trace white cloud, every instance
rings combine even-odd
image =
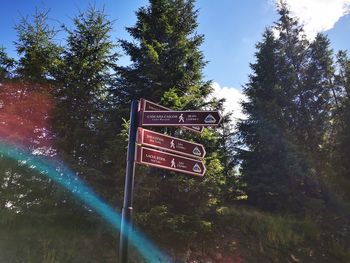
[[[289,7],[292,15],[298,17],[304,26],[305,32],[308,38],[313,39],[318,32],[326,31],[333,28],[336,22],[343,16],[349,14],[350,10],[350,0],[286,0]]]
[[[227,112],[232,112],[232,117],[234,122],[235,122],[239,119],[244,119],[245,117],[246,116],[242,113],[242,109],[240,103],[240,102],[246,100],[246,97],[239,89],[231,87],[222,87],[216,82],[212,82],[212,86],[214,90],[212,96],[218,99],[225,98],[224,108],[225,110],[224,114],[229,113]]]

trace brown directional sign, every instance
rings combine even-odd
[[[141,118],[141,126],[183,126],[187,125],[188,126],[192,125],[201,126],[215,126],[219,124],[222,118],[219,112],[215,111],[143,111]]]
[[[176,153],[181,155],[185,155],[194,158],[204,158],[206,152],[202,144],[195,143],[173,137],[152,131],[141,128],[139,128],[138,133],[138,143],[147,146],[153,147],[164,150]]]
[[[137,151],[137,157],[136,161],[137,163],[151,166],[169,170],[174,171],[180,172],[197,176],[204,176],[206,169],[204,165],[203,161],[180,156],[173,154],[164,152],[157,150],[144,147],[138,146]]]
[[[143,99],[141,99],[141,110],[144,111],[171,111],[171,109],[165,107],[147,100]],[[203,132],[204,128],[203,126],[184,126],[183,128],[196,132],[201,133]]]

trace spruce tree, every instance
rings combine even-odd
[[[7,55],[4,47],[0,47],[0,83],[10,79],[12,76],[12,69],[14,68],[15,64],[15,60],[11,58]]]
[[[305,145],[312,132],[309,128],[308,124],[311,119],[310,114],[308,111],[306,93],[303,83],[303,78],[305,75],[305,67],[307,63],[306,55],[306,51],[309,44],[303,32],[303,28],[299,23],[297,19],[291,16],[287,5],[285,1],[280,1],[278,8],[279,18],[275,25],[275,30],[279,33],[278,40],[280,44],[278,51],[276,51],[279,56],[278,62],[279,66],[279,81],[281,86],[286,93],[287,96],[285,102],[288,109],[287,115],[285,116],[288,120],[287,126],[293,133],[296,141],[303,145]]]
[[[206,63],[202,53],[199,48],[205,38],[196,32],[198,25],[197,21],[198,13],[195,9],[194,0],[151,0],[149,6],[140,8],[136,13],[137,17],[136,25],[127,29],[134,41],[121,40],[121,46],[132,61],[131,65],[119,68],[120,78],[118,87],[115,91],[117,96],[121,98],[120,104],[122,108],[128,108],[131,100],[144,98],[176,110],[185,109],[216,109],[221,105],[219,101],[207,101],[206,97],[212,90],[209,82],[203,80],[202,70]],[[223,168],[218,150],[220,143],[219,134],[207,128],[202,136],[195,138],[196,142],[204,143],[207,151],[206,163],[208,170],[203,179],[189,177],[156,169],[149,169],[141,168],[137,171],[136,182],[135,213],[138,218],[138,224],[145,226],[158,239],[169,246],[176,246],[180,249],[187,249],[190,241],[199,237],[198,233],[204,234],[211,229],[211,223],[206,218],[206,214],[219,203],[221,188],[225,182],[225,178],[222,172]],[[190,139],[194,137],[186,131],[167,129],[168,134]],[[159,222],[156,226],[153,222],[155,216]],[[165,234],[161,237],[157,235],[161,231]],[[168,229],[165,232],[160,229]]]
[[[157,102],[163,101],[163,104],[178,109],[186,107],[198,107],[203,103],[203,99],[207,96],[210,91],[210,83],[202,80],[202,70],[206,63],[203,58],[203,53],[198,49],[203,42],[204,36],[196,33],[198,12],[194,8],[194,1],[180,0],[175,1],[163,0],[151,0],[149,7],[140,8],[137,12],[137,24],[133,27],[127,28],[127,30],[136,42],[129,42],[121,39],[121,46],[130,57],[132,64],[127,67],[121,67],[119,71],[121,75],[121,84],[119,96],[126,95],[124,102],[128,103],[133,99],[145,98]]]
[[[48,12],[37,11],[31,20],[23,18],[16,27],[18,38],[15,44],[19,59],[16,63],[5,55],[3,48],[1,51],[2,77],[12,78],[11,82],[3,84],[0,94],[2,119],[1,128],[2,136],[7,142],[23,147],[28,151],[40,155],[50,155],[51,143],[50,145],[51,135],[48,122],[50,110],[53,106],[51,88],[48,84],[52,78],[51,71],[59,61],[60,47],[54,42],[55,30],[47,24]],[[55,194],[54,188],[48,179],[39,176],[30,169],[22,169],[20,162],[9,161],[1,157],[1,165],[10,175],[11,186],[3,188],[13,194],[12,198],[19,200],[13,204],[17,208],[11,211],[15,219],[17,215],[30,214],[29,206],[36,210],[45,209]],[[33,213],[32,215],[34,220],[40,215]],[[9,71],[16,65],[13,74]]]
[[[117,60],[117,55],[113,50],[115,46],[111,39],[111,32],[113,28],[113,23],[108,17],[103,10],[99,10],[94,7],[90,7],[85,11],[80,13],[73,20],[73,29],[65,28],[68,35],[67,40],[67,46],[62,56],[62,64],[55,74],[55,91],[56,107],[52,121],[55,134],[55,145],[60,156],[83,178],[103,193],[108,192],[108,186],[113,187],[111,175],[103,170],[107,163],[105,156],[105,149],[110,136],[114,135],[113,128],[106,115],[110,105],[110,95],[109,90],[112,80],[113,69]]]
[[[334,141],[335,149],[333,157],[336,177],[334,183],[338,189],[341,196],[348,202],[350,201],[349,188],[350,190],[350,178],[349,174],[350,164],[349,152],[350,142],[350,59],[345,51],[340,51],[337,55],[337,67],[336,84],[341,90],[340,104],[341,104],[340,110],[334,119],[334,124],[336,132]]]
[[[56,134],[56,146],[61,154],[65,156],[64,158],[78,169],[85,169],[85,173],[81,171],[81,177],[87,177],[86,172],[87,167],[90,167],[90,174],[98,173],[96,169],[99,165],[103,165],[103,157],[101,153],[104,147],[105,142],[103,138],[104,128],[106,120],[105,116],[109,100],[109,94],[108,90],[111,84],[111,80],[117,57],[113,50],[115,46],[109,37],[113,26],[113,22],[109,20],[105,13],[91,6],[87,11],[81,13],[73,19],[74,28],[71,30],[66,28],[68,34],[67,43],[67,47],[63,54],[63,61],[61,67],[55,74],[56,98],[57,102],[54,118],[54,126]],[[95,174],[93,177],[98,178]]]
[[[248,102],[242,104],[244,112],[248,117],[247,119],[238,123],[238,133],[240,141],[240,149],[238,153],[238,157],[241,161],[241,168],[242,178],[246,186],[246,192],[250,203],[262,208],[270,210],[277,210],[294,209],[300,198],[298,188],[299,181],[305,172],[305,168],[302,162],[296,153],[295,147],[289,140],[290,135],[288,131],[289,120],[287,111],[289,102],[286,99],[287,91],[281,86],[279,78],[279,60],[278,51],[280,47],[279,41],[275,39],[271,30],[267,30],[263,36],[263,41],[257,44],[256,63],[250,65],[253,72],[250,76],[250,80],[245,87],[244,91],[248,98]]]
[[[48,11],[37,11],[33,16],[32,22],[26,18],[23,18],[15,28],[17,32],[18,39],[15,44],[18,55],[20,56],[16,70],[18,77],[25,82],[38,83],[46,83],[50,80],[52,80],[52,72],[60,63],[60,55],[63,49],[57,45],[54,40],[57,32],[54,27],[50,26],[48,23]]]
[[[306,144],[304,148],[307,153],[308,158],[311,167],[313,167],[318,178],[321,178],[325,176],[326,169],[329,162],[330,147],[329,143],[332,130],[331,124],[332,110],[336,110],[339,106],[334,83],[334,76],[333,53],[331,49],[329,40],[323,34],[318,34],[315,39],[310,45],[307,50],[306,56],[308,63],[307,63],[303,79],[303,91],[309,116],[309,120],[307,124],[309,133],[306,141],[299,142]]]
[[[326,140],[330,132],[330,110],[337,105],[337,100],[334,82],[334,68],[332,58],[332,52],[329,41],[324,35],[318,34],[315,39],[311,43],[307,40],[302,27],[296,18],[291,17],[288,7],[284,1],[280,1],[279,10],[280,18],[276,24],[275,28],[279,35],[278,39],[280,43],[280,47],[278,51],[279,56],[280,82],[282,87],[287,93],[289,113],[289,128],[293,136],[294,143],[297,145],[304,158],[309,162],[309,166],[315,170],[318,177],[322,175],[321,163],[325,162],[327,145]]]
[[[321,198],[320,194],[322,186],[321,180],[329,168],[329,139],[331,132],[331,109],[336,107],[335,89],[334,82],[334,69],[332,59],[332,52],[327,38],[319,34],[310,44],[303,33],[303,28],[295,18],[291,17],[286,3],[281,1],[278,9],[280,17],[274,28],[278,35],[275,39],[265,33],[263,42],[258,45],[257,62],[252,65],[253,74],[250,79],[245,91],[249,99],[243,106],[249,117],[247,121],[240,124],[239,131],[243,144],[249,149],[240,153],[243,177],[247,183],[247,190],[248,198],[255,203],[262,199],[266,200],[270,197],[269,203],[281,205],[290,201],[292,209],[297,208],[299,204],[308,205],[304,202],[309,198],[310,201]],[[263,84],[267,86],[263,92],[258,92]],[[265,61],[273,61],[273,65],[264,64]],[[268,161],[264,158],[276,159],[280,160]],[[264,206],[264,202],[260,201],[259,206]],[[269,95],[269,99],[263,98]]]

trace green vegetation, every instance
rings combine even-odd
[[[346,248],[349,238],[345,236],[345,232],[340,233],[334,230],[341,229],[345,219],[338,218],[336,221],[334,216],[330,222],[322,222],[309,217],[297,218],[291,215],[278,215],[260,211],[252,208],[233,206],[235,207],[221,207],[218,211],[220,215],[217,225],[222,226],[216,231],[222,234],[223,241],[218,244],[224,247],[219,250],[228,251],[225,246],[230,248],[233,255],[241,255],[249,262],[347,262],[350,258],[350,254]],[[334,234],[329,234],[333,231]]]
[[[136,171],[134,205],[134,223],[176,262],[350,262],[350,153],[350,60],[345,50],[334,55],[327,37],[319,33],[314,40],[307,40],[297,19],[291,16],[285,4],[282,0],[278,8],[279,18],[275,25],[263,31],[262,39],[256,46],[255,60],[251,65],[251,73],[243,89],[248,100],[241,103],[247,119],[232,123],[229,114],[224,117],[225,125],[216,129],[206,128],[201,136],[171,128],[157,128],[158,131],[204,144],[207,152],[205,160],[207,172],[204,178],[196,178],[152,168],[138,166]],[[0,49],[1,116],[0,137],[23,145],[35,154],[61,159],[97,193],[118,210],[122,205],[129,110],[130,102],[135,99],[144,98],[174,109],[223,110],[223,100],[211,99],[211,82],[204,79],[202,72],[206,64],[204,54],[199,50],[205,36],[197,33],[197,11],[194,6],[194,0],[150,0],[149,5],[141,8],[136,12],[137,24],[127,29],[133,40],[114,42],[110,36],[113,25],[104,11],[92,7],[73,18],[73,29],[63,27],[66,37],[63,46],[56,42],[56,30],[48,25],[48,12],[37,11],[32,20],[24,18],[16,27],[18,38],[15,45],[20,59],[14,60],[7,55],[4,47]],[[23,163],[0,156],[0,262],[115,262],[119,237],[88,208],[71,199],[70,194],[52,182],[29,169]],[[119,66],[116,48],[118,44],[131,61],[130,66]],[[132,251],[131,262],[143,262],[136,251]]]

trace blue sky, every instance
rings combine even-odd
[[[240,99],[239,92],[246,81],[250,72],[249,63],[254,61],[255,44],[261,39],[261,35],[265,28],[272,25],[278,17],[275,11],[274,0],[249,0],[245,1],[229,0],[197,0],[196,6],[199,10],[199,24],[198,33],[205,34],[205,42],[201,48],[208,63],[204,71],[205,79],[214,81],[217,96],[236,97],[228,103],[232,105]],[[13,43],[16,39],[16,33],[13,26],[20,21],[21,16],[29,16],[34,13],[36,7],[50,9],[50,23],[58,27],[63,23],[69,25],[79,10],[84,11],[90,3],[94,4],[99,7],[104,7],[106,12],[115,23],[113,38],[131,39],[124,28],[135,24],[135,11],[140,7],[148,4],[148,0],[134,0],[130,1],[120,0],[103,0],[97,1],[71,0],[1,0],[1,6],[2,13],[0,17],[0,45],[4,45],[11,56],[16,56]],[[345,49],[350,49],[350,15],[346,15],[350,9],[350,0],[287,0],[293,13],[305,23],[306,33],[311,39],[317,31],[326,32],[331,40],[334,50]],[[127,57],[121,57],[120,64],[128,64]],[[58,39],[64,35],[60,34]]]
[[[199,10],[199,25],[198,32],[205,35],[206,40],[202,47],[204,53],[206,58],[209,62],[204,72],[206,78],[217,82],[227,86],[239,87],[246,81],[249,70],[248,66],[254,52],[254,45],[260,38],[262,32],[266,26],[271,25],[276,16],[273,6],[268,1],[256,0],[243,1],[225,0],[214,1],[202,0],[197,0],[197,7]],[[130,26],[134,24],[136,20],[134,12],[140,7],[148,4],[148,0],[135,0],[131,1],[119,0],[102,0],[98,1],[72,0],[62,0],[58,1],[52,0],[4,0],[2,10],[6,10],[0,18],[0,45],[2,44],[8,48],[8,52],[15,56],[13,41],[16,40],[16,33],[13,28],[15,24],[19,22],[21,16],[29,16],[35,11],[35,7],[50,9],[50,15],[52,24],[58,26],[62,23],[71,24],[71,19],[80,10],[84,10],[91,3],[100,7],[104,6],[106,12],[115,22],[115,29],[113,33],[113,38],[124,38],[129,39],[129,35],[124,31],[125,26]],[[122,58],[120,62],[124,64],[128,62],[127,58]]]

